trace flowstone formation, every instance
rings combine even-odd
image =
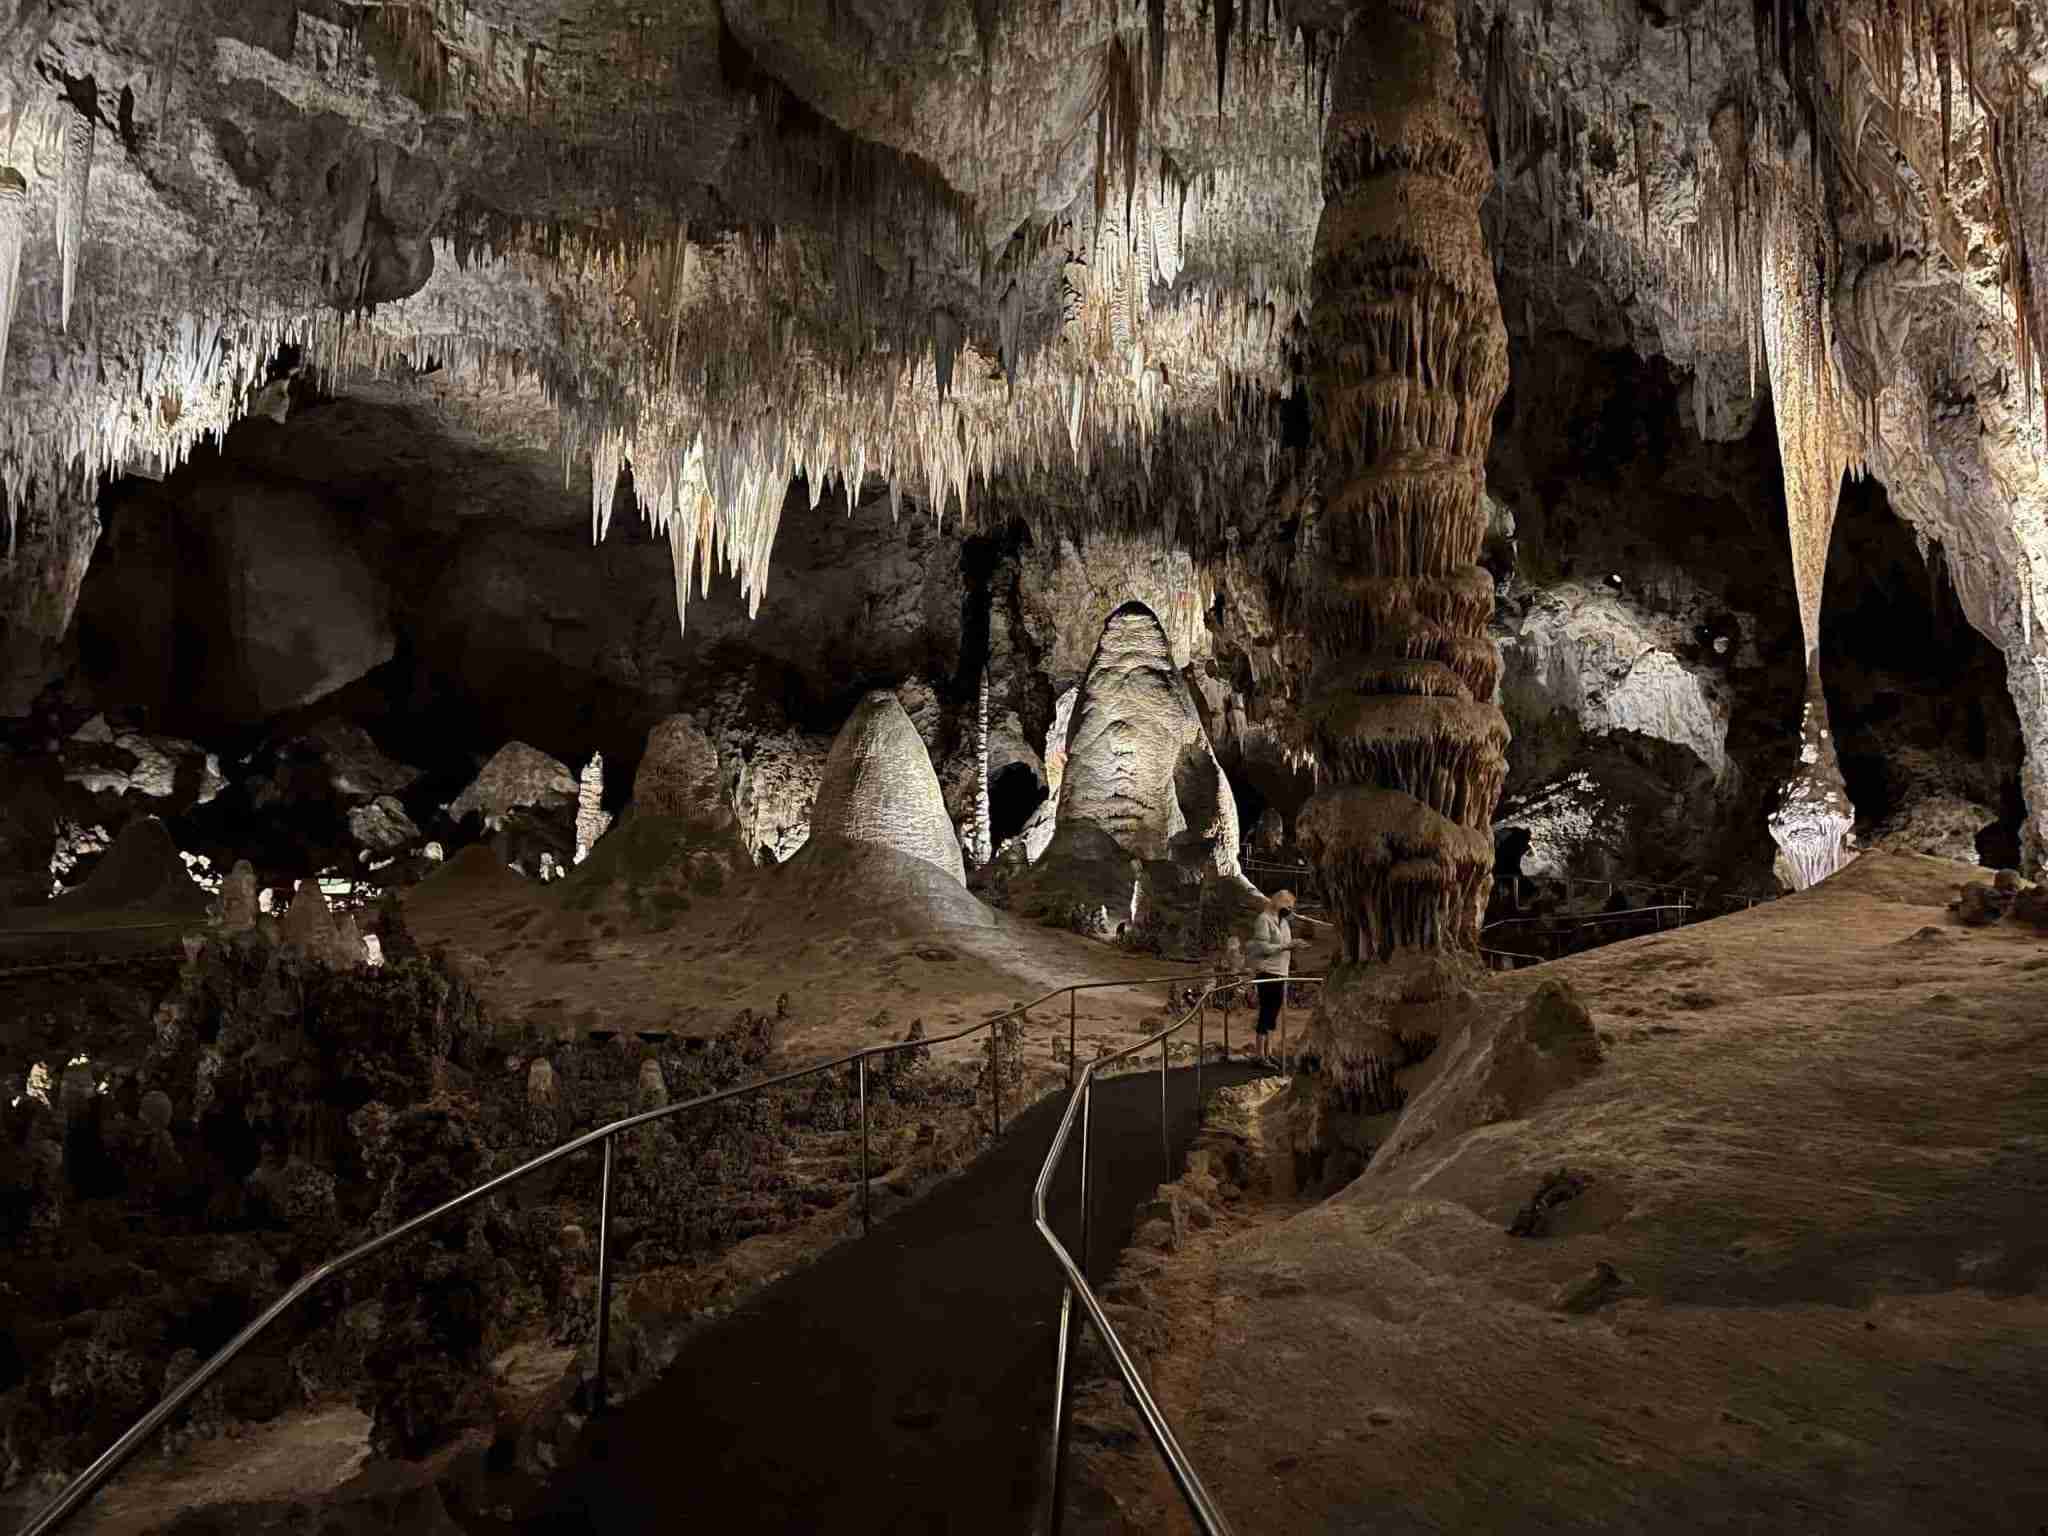
[[[1114,610],[1105,624],[1069,726],[1057,814],[1061,821],[1089,821],[1110,835],[1131,856],[1142,859],[1166,858],[1172,838],[1186,829],[1218,842],[1217,858],[1235,871],[1236,815],[1209,749],[1202,723],[1174,664],[1164,629],[1150,608],[1132,601]],[[1199,794],[1193,822],[1179,792],[1184,782]]]
[[[1302,708],[1302,744],[1328,780],[1300,814],[1300,838],[1328,888],[1347,962],[1385,961],[1402,952],[1474,948],[1493,862],[1489,822],[1506,770],[1507,725],[1492,701],[1500,663],[1485,627],[1493,605],[1492,579],[1476,564],[1487,529],[1483,474],[1493,412],[1507,384],[1507,343],[1477,210],[1492,178],[1479,102],[1458,74],[1455,8],[1444,0],[1389,5],[1352,32],[1336,63],[1324,160],[1325,206],[1317,237],[1312,380],[1326,504],[1297,563],[1315,661]]]
[[[1131,600],[1110,613],[1072,708],[1058,752],[1056,809],[1051,837],[1029,871],[1010,882],[1013,906],[1111,933],[1119,922],[1157,922],[1207,880],[1241,885],[1235,802],[1158,616],[1145,604]]]
[[[966,883],[962,852],[926,747],[895,694],[883,689],[868,693],[842,729],[830,753],[811,816],[811,844],[842,842],[879,846],[936,868],[961,887]]]

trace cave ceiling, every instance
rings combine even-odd
[[[384,0],[18,0],[0,9],[0,281],[11,322],[0,389],[0,470],[8,513],[10,621],[31,631],[57,623],[91,540],[74,509],[99,476],[164,472],[248,411],[284,409],[285,370],[445,422],[457,461],[485,450],[590,491],[592,536],[606,532],[621,471],[674,554],[679,598],[725,568],[758,600],[790,481],[878,483],[925,515],[1133,527],[1283,576],[1318,490],[1309,435],[1283,427],[1307,343],[1329,67],[1348,6],[1070,0]],[[2039,776],[2048,739],[2035,595],[2048,577],[2035,263],[2048,191],[2042,104],[2048,49],[2030,5],[1542,0],[1460,8],[1462,63],[1484,99],[1497,181],[1482,213],[1510,330],[1524,343],[1553,329],[1667,358],[1686,374],[1701,438],[1741,436],[1774,392],[1791,497],[1799,586],[1817,604],[1831,483],[1844,471],[1881,478],[1899,515],[1945,549],[1968,617],[2007,654]]]

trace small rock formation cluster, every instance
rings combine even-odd
[[[1957,900],[1950,906],[1963,924],[1970,926],[1989,926],[2007,918],[2013,921],[2048,933],[2048,884],[2028,883],[2015,870],[1999,870],[1990,883],[1974,882],[1959,886]]]

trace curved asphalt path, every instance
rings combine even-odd
[[[1064,1093],[1027,1111],[977,1163],[860,1238],[849,1240],[694,1337],[657,1385],[590,1426],[521,1529],[530,1536],[630,1536],[658,1532],[828,1532],[982,1536],[1031,1530],[1045,1495],[1060,1286],[1059,1269],[1029,1219],[1029,1195],[1067,1099]],[[1135,1207],[1161,1183],[1160,1086],[1157,1072],[1099,1081],[1094,1091],[1091,1167],[1094,1219],[1091,1282],[1107,1275],[1130,1235]],[[1197,1128],[1193,1072],[1182,1068],[1168,1075],[1168,1113],[1176,1172]],[[1072,1249],[1077,1231],[1077,1143],[1070,1143],[1049,1215]],[[1205,1067],[1204,1090],[1257,1076],[1254,1067]]]

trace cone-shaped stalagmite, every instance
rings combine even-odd
[[[1448,0],[1377,0],[1354,22],[1336,67],[1323,159],[1325,203],[1315,245],[1312,398],[1324,464],[1325,507],[1302,593],[1317,651],[1303,707],[1305,742],[1322,765],[1325,786],[1302,815],[1302,838],[1329,890],[1350,960],[1387,958],[1399,950],[1474,947],[1491,876],[1490,820],[1505,773],[1506,724],[1492,700],[1499,660],[1486,631],[1493,587],[1476,563],[1485,531],[1484,468],[1493,414],[1507,383],[1507,340],[1478,215],[1491,175],[1479,102],[1458,71],[1455,10]]]

